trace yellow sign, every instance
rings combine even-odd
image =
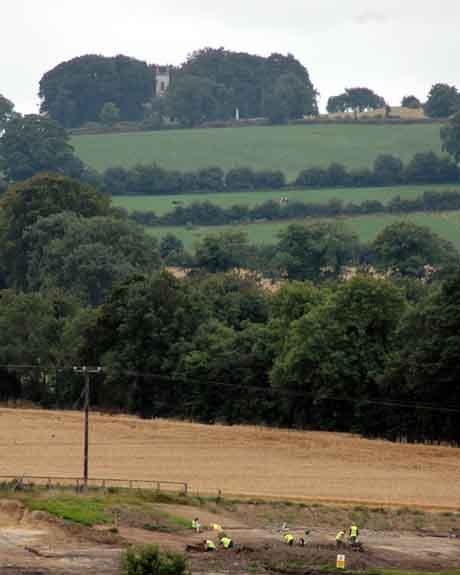
[[[336,565],[337,569],[345,569],[345,555],[338,554],[337,557]]]

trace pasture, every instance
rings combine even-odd
[[[421,124],[370,124],[316,124],[306,125],[174,130],[147,132],[92,135],[74,135],[71,140],[78,156],[86,163],[97,170],[102,171],[111,166],[129,167],[139,163],[145,164],[155,162],[165,168],[188,171],[215,165],[227,170],[236,167],[249,166],[255,169],[281,169],[291,181],[302,169],[315,166],[326,166],[333,162],[341,162],[348,168],[370,167],[378,154],[389,153],[400,156],[406,162],[416,153],[430,151],[441,153],[440,124],[436,123]]]
[[[363,242],[372,241],[384,227],[394,222],[404,220],[413,222],[419,225],[427,226],[433,231],[445,239],[451,241],[460,251],[460,211],[440,213],[433,213],[421,212],[404,215],[396,214],[384,214],[341,218],[333,221],[340,221],[348,225],[350,229],[354,231]],[[306,220],[291,220],[289,221],[261,222],[244,225],[222,226],[202,226],[182,227],[174,226],[146,228],[149,234],[156,236],[160,238],[169,233],[173,233],[183,241],[186,248],[190,250],[194,247],[195,242],[206,235],[212,233],[217,233],[228,229],[246,231],[250,242],[258,244],[268,244],[276,242],[278,233],[292,223],[302,223]]]
[[[90,424],[90,475],[94,477],[172,480],[189,482],[192,493],[215,495],[220,488],[224,496],[235,495],[327,501],[341,501],[379,505],[413,505],[436,508],[458,508],[460,500],[460,450],[450,447],[397,444],[379,440],[369,440],[348,434],[292,431],[249,426],[206,425],[162,420],[141,420],[133,417],[92,414]],[[0,409],[0,475],[82,476],[83,413]]]
[[[180,206],[185,207],[196,202],[210,202],[223,208],[228,208],[235,205],[251,207],[269,201],[278,202],[281,197],[287,197],[290,202],[321,203],[326,203],[332,200],[340,200],[346,203],[350,202],[359,204],[368,200],[377,200],[385,204],[397,195],[404,199],[413,199],[427,191],[460,191],[460,185],[440,185],[406,186],[359,188],[298,189],[266,190],[231,192],[218,192],[149,196],[113,196],[112,205],[122,207],[130,211],[154,211],[158,216],[173,211],[175,207]]]

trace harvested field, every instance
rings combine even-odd
[[[224,495],[237,495],[329,501],[361,502],[377,505],[408,505],[447,509],[460,508],[460,449],[446,447],[401,445],[383,441],[371,441],[349,435],[320,432],[302,432],[243,426],[210,426],[161,420],[140,420],[133,417],[92,414],[91,420],[90,473],[92,477],[175,480],[189,482],[192,492],[203,494],[215,494],[220,488]],[[82,414],[74,412],[56,412],[2,409],[0,413],[0,475],[26,474],[37,475],[80,476],[82,467]]]

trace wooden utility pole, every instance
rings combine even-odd
[[[83,485],[85,489],[88,485],[89,475],[89,424],[90,402],[90,375],[94,373],[101,373],[104,369],[101,367],[85,367],[87,366],[78,367],[74,366],[74,372],[82,374],[84,378],[84,387],[82,395],[84,404],[84,423],[83,468]]]
[[[84,428],[84,460],[83,475],[84,485],[86,489],[88,482],[89,453],[89,417],[90,395],[90,375],[86,368],[84,368],[85,391],[84,392],[84,411],[85,415]]]

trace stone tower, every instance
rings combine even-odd
[[[170,70],[169,66],[156,66],[156,72],[155,76],[156,80],[156,96],[161,97],[165,95],[169,87],[170,83]]]

